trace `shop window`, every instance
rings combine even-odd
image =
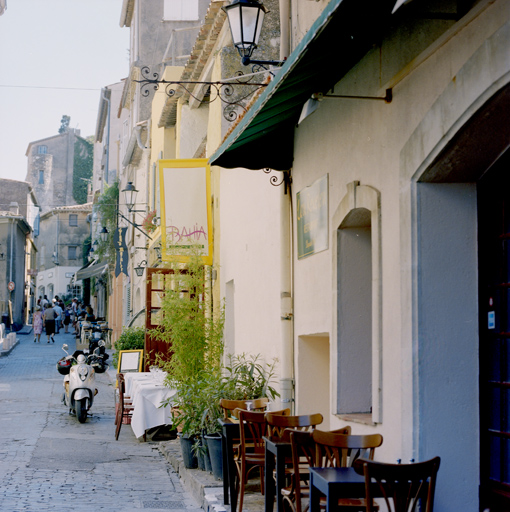
[[[68,295],[72,295],[73,298],[77,298],[81,297],[81,287],[77,285],[74,286],[70,284],[68,284],[67,287],[67,293]]]

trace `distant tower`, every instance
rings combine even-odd
[[[31,142],[28,147],[26,154],[28,158],[26,181],[32,185],[41,208],[42,214],[56,207],[84,204],[87,200],[87,181],[92,175],[92,144],[83,139],[77,129],[69,128],[70,117],[64,115],[58,135]],[[90,170],[88,163],[90,159]]]

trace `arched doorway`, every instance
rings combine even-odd
[[[480,511],[489,508],[492,512],[510,509],[510,333],[510,255],[506,246],[510,241],[510,124],[508,120],[510,109],[510,85],[501,89],[472,114],[420,177],[416,185],[417,245],[417,309],[418,367],[417,380],[419,431],[419,458],[426,458],[433,453],[441,453],[443,478],[454,481],[460,478],[453,472],[461,465],[464,469],[463,479],[480,481]]]

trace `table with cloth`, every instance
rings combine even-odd
[[[142,437],[147,429],[168,424],[172,424],[171,410],[170,406],[164,407],[160,407],[161,403],[166,400],[175,396],[177,391],[160,383],[151,372],[128,372],[124,373],[126,395],[131,397],[134,409],[131,419],[131,426],[134,433],[137,438]]]

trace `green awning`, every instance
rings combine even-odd
[[[102,260],[101,262],[97,262],[92,264],[88,264],[83,267],[76,272],[74,279],[76,281],[98,276],[102,274],[107,270],[108,266],[108,261]]]
[[[381,31],[390,15],[396,0],[331,0],[325,9],[281,68],[276,71],[276,76],[266,88],[235,129],[210,159],[210,164],[230,168],[241,167],[251,169],[271,168],[277,170],[288,170],[292,167],[294,147],[294,129],[299,119],[303,105],[313,94],[319,92],[326,93],[358,62],[379,39]]]

